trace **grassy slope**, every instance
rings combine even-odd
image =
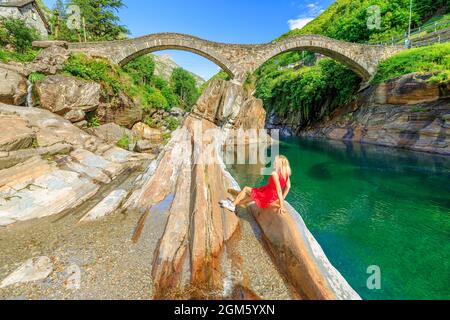
[[[400,53],[383,62],[379,65],[378,72],[373,81],[375,83],[379,83],[407,74],[415,72],[431,72],[437,74],[432,80],[445,83],[450,82],[450,43],[445,43],[443,44],[436,44],[432,46],[423,47],[411,49]]]

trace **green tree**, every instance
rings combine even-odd
[[[86,25],[87,36],[89,40],[97,41],[98,40],[107,40],[105,41],[120,39],[129,33],[129,30],[124,26],[119,24],[120,21],[118,16],[116,15],[117,11],[125,6],[122,0],[71,0],[71,4],[79,5],[82,17],[85,19]]]
[[[135,83],[139,85],[145,85],[150,84],[154,73],[155,67],[155,63],[151,55],[144,55],[132,60],[123,67],[126,72],[131,75]]]
[[[196,81],[192,74],[185,70],[181,68],[175,68],[171,76],[171,85],[174,92],[179,98],[181,103],[182,103],[183,107],[189,110],[195,103],[197,99],[199,94],[198,89],[196,85]]]
[[[162,78],[158,76],[154,76],[152,80],[152,83],[154,87],[161,91],[162,95],[164,96],[167,101],[169,106],[173,107],[179,104],[179,100],[177,96],[173,91],[168,82]]]
[[[57,0],[53,8],[54,12],[61,18],[64,18],[66,14],[65,12],[66,10],[66,6],[64,1],[62,0]]]
[[[81,40],[82,30],[72,30],[67,27],[68,16],[66,12],[69,5],[77,5],[80,9],[81,19],[84,19],[86,27],[86,37],[88,41],[107,41],[120,39],[125,37],[130,32],[125,26],[121,25],[117,15],[117,11],[125,6],[122,0],[71,0],[67,2],[58,0],[54,8],[58,13],[59,21],[54,21],[54,25],[58,26],[59,32],[56,38],[69,41],[74,41]]]
[[[0,44],[3,46],[12,45],[16,51],[20,53],[24,53],[32,49],[32,42],[40,38],[36,30],[27,26],[23,20],[17,19],[0,19]]]

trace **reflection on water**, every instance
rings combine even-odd
[[[288,200],[302,216],[332,262],[364,299],[450,299],[450,209],[450,158],[402,150],[366,145],[296,138],[283,141],[280,147],[282,153],[290,159],[293,170],[293,188]],[[257,186],[265,183],[266,177],[259,176],[259,170],[249,166],[230,166],[230,170],[241,185]],[[372,290],[367,289],[367,268],[372,265],[380,266],[382,273],[382,290]]]

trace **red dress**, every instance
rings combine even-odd
[[[272,176],[270,176],[268,184],[259,188],[252,189],[251,196],[254,201],[258,207],[264,209],[269,207],[273,203],[278,200],[279,200],[274,180]],[[280,183],[282,190],[286,187],[287,182],[289,179],[289,177],[285,180],[282,174],[278,173]]]

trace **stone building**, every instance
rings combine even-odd
[[[50,30],[50,26],[46,18],[44,13],[36,2],[35,0],[0,0],[0,17],[9,18],[19,19],[23,20],[31,27],[35,28],[41,36],[41,37],[45,39],[48,37]]]

